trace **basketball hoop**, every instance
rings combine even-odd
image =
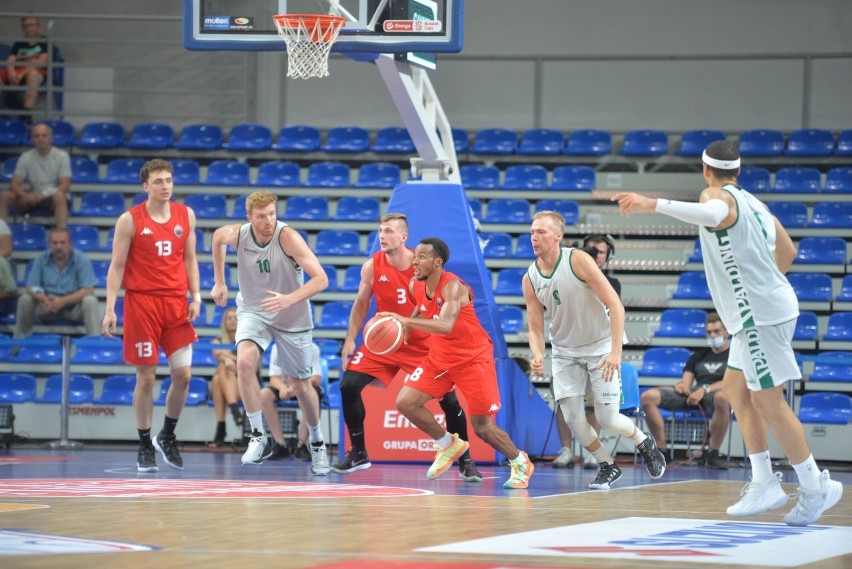
[[[305,14],[287,14],[272,16],[279,34],[286,44],[288,53],[288,77],[305,79],[313,77],[324,77],[329,75],[328,68],[328,60],[331,48],[346,21],[345,17],[329,15]]]

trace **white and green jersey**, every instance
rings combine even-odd
[[[773,217],[764,204],[746,191],[731,184],[727,184],[721,188],[731,194],[737,205],[737,218],[732,226],[726,229],[715,231],[702,227],[699,232],[708,284],[715,307],[728,331],[734,335],[745,328],[778,324],[795,318],[799,315],[797,298],[790,284],[778,268],[775,257],[776,231]]]
[[[608,312],[589,285],[573,272],[570,261],[574,248],[562,248],[556,264],[551,274],[547,275],[542,274],[534,262],[526,272],[536,296],[545,309],[545,315],[550,319],[550,331],[549,336],[554,356],[591,356],[611,353],[611,331]]]
[[[260,304],[263,299],[268,297],[267,290],[287,294],[302,286],[304,282],[304,271],[296,261],[285,253],[279,242],[280,234],[287,225],[278,221],[271,241],[265,245],[258,244],[254,237],[250,223],[243,224],[240,228],[237,246],[237,261],[239,290],[236,300],[238,310],[252,313],[258,315],[264,323],[284,332],[295,332],[311,330],[313,326],[309,300],[305,300],[276,313],[265,311]]]

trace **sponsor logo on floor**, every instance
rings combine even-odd
[[[288,482],[168,479],[21,479],[5,481],[0,487],[0,497],[111,497],[132,498],[136,497],[161,498],[297,498],[398,497],[430,495],[432,491],[410,488],[306,482]]]
[[[91,553],[108,553],[142,551],[151,551],[158,548],[149,546],[109,541],[37,533],[13,529],[0,529],[0,556],[41,555],[54,554]]]
[[[793,527],[780,523],[631,517],[499,536],[418,549],[423,552],[526,556],[578,556],[610,559],[667,561],[758,566],[790,567],[817,562],[852,553],[852,527],[836,527],[821,525]]]

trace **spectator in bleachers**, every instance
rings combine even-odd
[[[545,350],[544,323],[545,311],[550,319],[554,396],[573,435],[598,461],[600,469],[590,488],[606,490],[621,477],[621,471],[586,418],[584,408],[586,387],[589,381],[594,392],[596,418],[603,428],[620,434],[633,442],[644,459],[647,471],[655,480],[665,473],[665,458],[657,448],[653,437],[639,430],[631,420],[619,412],[621,397],[620,381],[622,345],[626,339],[624,332],[624,308],[617,294],[589,254],[561,246],[564,233],[564,218],[555,211],[541,211],[534,216],[530,232],[536,260],[529,268],[522,284],[528,319],[532,369],[539,376],[543,375]]]
[[[34,148],[23,152],[16,164],[13,176],[8,190],[0,192],[0,218],[7,219],[9,206],[13,206],[20,214],[31,210],[44,209],[50,210],[55,215],[55,226],[62,228],[67,225],[68,213],[68,200],[71,184],[70,158],[66,151],[53,146],[53,137],[51,127],[42,123],[31,126],[31,138]]]
[[[97,281],[90,261],[84,253],[73,248],[71,235],[66,228],[54,228],[48,234],[48,245],[49,249],[36,258],[27,279],[26,291],[22,294],[18,301],[14,331],[14,338],[23,338],[29,336],[36,321],[46,323],[64,320],[80,322],[84,324],[87,335],[98,335],[100,331],[100,308],[94,292]]]
[[[4,101],[7,107],[31,112],[36,104],[40,87],[45,81],[47,74],[47,64],[50,56],[48,44],[43,35],[39,17],[28,16],[21,19],[22,31],[27,40],[14,42],[5,63],[5,68],[0,69],[0,81],[3,86],[26,87],[23,92],[3,88]],[[31,114],[26,114],[22,117],[25,122],[31,122],[32,118]]]
[[[727,332],[717,312],[709,312],[706,320],[705,331],[709,348],[695,351],[686,362],[681,380],[673,387],[658,387],[647,390],[641,396],[642,405],[650,432],[658,442],[660,450],[665,454],[667,446],[663,419],[658,409],[670,411],[685,411],[700,407],[705,414],[711,411],[709,450],[704,458],[705,465],[713,469],[726,469],[726,462],[719,457],[719,449],[725,437],[730,421],[730,409],[728,400],[722,389],[722,380],[726,367],[730,344]]]
[[[295,448],[289,448],[280,423],[276,406],[278,401],[296,400],[296,393],[293,387],[293,379],[287,375],[278,363],[278,350],[277,345],[273,345],[270,353],[269,382],[261,390],[261,403],[264,417],[271,433],[273,441],[272,448],[264,452],[264,459],[273,460],[282,460],[293,454],[300,460],[311,461],[311,454],[307,446],[308,430],[306,421],[301,421],[298,430],[297,442]],[[317,393],[318,403],[318,413],[321,410],[319,403],[323,397],[321,371],[320,350],[318,345],[314,343],[312,347],[312,374],[309,378],[310,384]]]
[[[803,526],[816,522],[824,511],[836,504],[842,496],[842,483],[831,480],[829,470],[820,471],[812,455],[800,421],[785,400],[783,393],[786,382],[801,379],[801,373],[791,344],[799,311],[794,289],[784,276],[797,254],[795,245],[783,227],[764,204],[737,183],[741,164],[738,145],[727,140],[709,144],[703,154],[703,174],[707,187],[701,192],[698,203],[650,198],[633,193],[618,193],[610,199],[617,202],[623,215],[657,212],[698,226],[708,284],[715,307],[733,338],[723,384],[737,417],[751,463],[752,479],[744,488],[739,501],[726,510],[731,516],[750,516],[783,506],[789,499],[780,484],[781,473],[773,473],[767,434],[768,426],[799,478],[798,503],[783,519],[788,525]]]
[[[218,364],[211,381],[211,391],[217,423],[213,442],[209,446],[215,448],[224,446],[226,438],[226,425],[225,421],[226,411],[231,411],[235,424],[241,427],[244,422],[244,417],[239,406],[240,398],[237,380],[236,351],[229,349],[219,349],[211,351]],[[219,336],[212,340],[212,343],[235,344],[237,323],[236,307],[230,307],[222,313]]]
[[[4,219],[0,219],[0,314],[7,314],[12,307],[12,304],[17,296],[17,284],[12,265],[9,260],[12,253],[12,237],[10,228]]]

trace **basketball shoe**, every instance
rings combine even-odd
[[[552,462],[552,466],[555,468],[574,468],[574,456],[570,448],[566,447],[562,447],[559,452],[557,456]]]
[[[780,484],[782,475],[779,471],[766,481],[758,482],[753,481],[745,484],[741,491],[741,499],[735,504],[727,508],[727,514],[733,516],[749,516],[763,513],[768,510],[782,507],[788,500],[788,496],[783,490]]]
[[[603,490],[607,490],[611,488],[611,485],[621,477],[622,473],[621,469],[615,463],[611,464],[607,463],[600,463],[600,468],[597,476],[589,485],[589,489]]]
[[[459,477],[463,479],[466,482],[482,482],[483,478],[481,474],[478,470],[472,458],[468,456],[459,460],[459,471],[460,469]]]
[[[345,455],[343,459],[330,467],[331,472],[339,474],[347,474],[361,470],[367,469],[371,467],[371,463],[366,450],[350,450]]]
[[[156,456],[154,447],[150,445],[142,445],[140,444],[137,455],[137,472],[148,473],[158,472],[158,468],[156,464]]]
[[[241,459],[241,465],[254,464],[261,464],[263,461],[264,451],[266,446],[267,438],[266,434],[258,431],[253,431],[250,436],[247,448]]]
[[[162,455],[166,464],[175,469],[183,469],[183,461],[177,447],[177,441],[175,435],[166,435],[161,432],[153,441],[153,445]]]
[[[272,461],[288,459],[291,454],[289,449],[285,446],[273,441],[264,452],[263,459]]]
[[[807,491],[800,487],[798,489],[798,502],[790,512],[784,518],[785,523],[792,526],[805,526],[815,522],[823,512],[836,504],[842,496],[843,488],[841,483],[830,479],[829,470],[823,470],[820,476],[820,489],[816,491]]]
[[[469,448],[469,443],[459,438],[458,434],[454,434],[452,443],[447,447],[442,449],[435,443],[436,454],[433,463],[427,471],[427,479],[433,480],[441,476],[453,463],[462,454]]]
[[[503,484],[503,489],[523,489],[528,487],[529,480],[535,469],[534,465],[530,460],[528,456],[523,450],[519,452],[524,461],[518,464],[510,462],[511,470],[510,478]]]
[[[327,475],[330,470],[326,447],[323,441],[318,442],[311,442],[307,445],[311,453],[311,472],[315,475]]]
[[[647,470],[652,479],[657,479],[663,476],[666,468],[666,460],[664,454],[659,450],[653,437],[649,434],[645,433],[647,436],[646,440],[639,444],[637,448],[639,452],[642,456]]]

